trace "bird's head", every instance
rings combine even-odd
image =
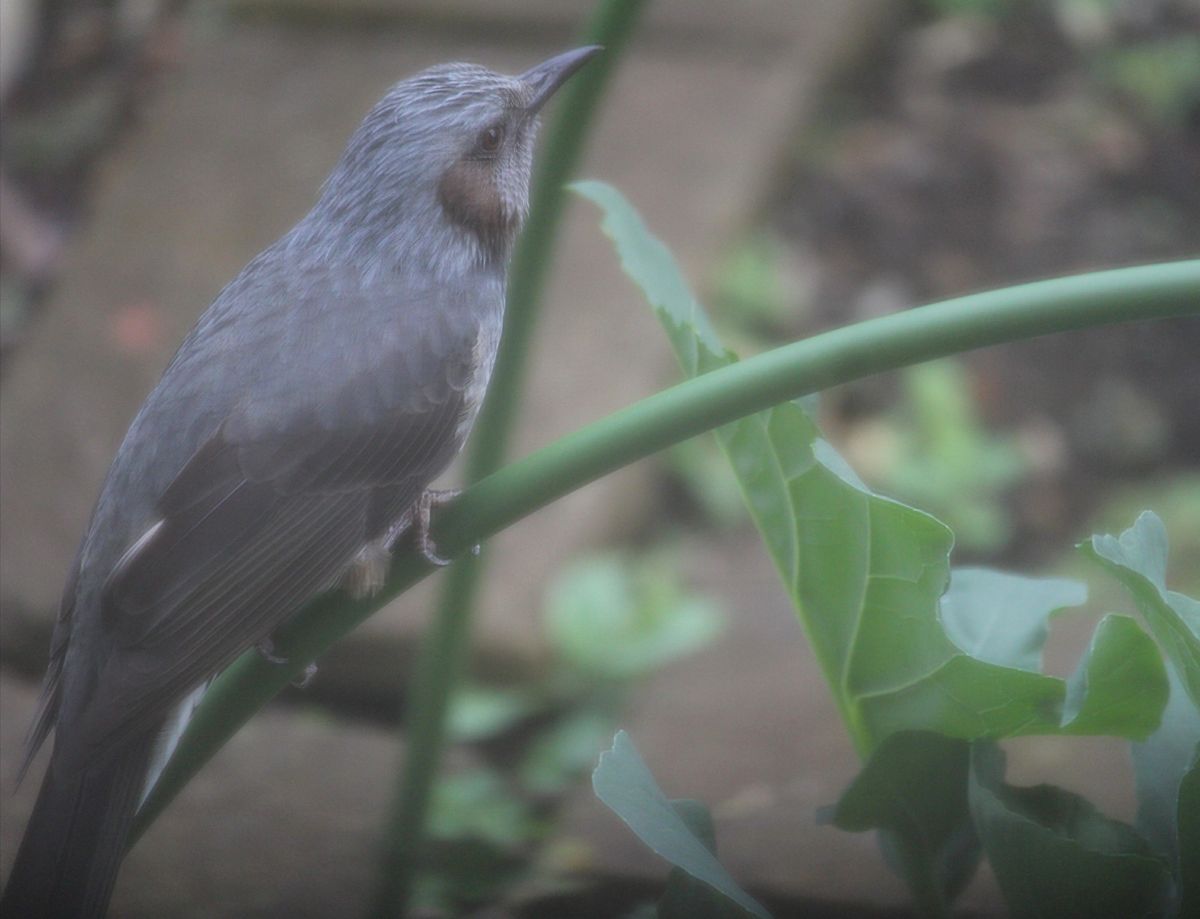
[[[334,219],[343,232],[352,227],[357,249],[378,247],[425,252],[430,259],[454,258],[454,249],[471,252],[473,260],[502,264],[526,216],[529,202],[529,183],[539,111],[556,90],[600,49],[592,45],[559,54],[517,76],[503,76],[476,65],[456,63],[435,66],[395,85],[364,119],[325,186],[315,214]]]

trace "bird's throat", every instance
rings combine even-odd
[[[451,222],[475,235],[489,259],[506,260],[511,244],[520,226],[520,216],[506,201],[496,184],[493,165],[490,161],[463,157],[447,170],[438,186],[438,198]]]

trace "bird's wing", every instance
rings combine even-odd
[[[46,739],[56,720],[61,696],[62,675],[74,614],[75,590],[79,575],[82,552],[82,543],[70,568],[52,635],[47,667],[34,716],[26,737],[24,754],[18,770],[16,782],[20,784],[39,749]]]
[[[332,394],[326,404],[344,402],[351,424],[329,424],[330,417],[305,410],[284,418],[231,416],[189,461],[162,496],[157,507],[161,517],[121,558],[102,589],[101,616],[114,645],[85,717],[91,747],[114,743],[154,724],[178,697],[288,619],[307,599],[334,584],[358,550],[393,521],[383,519],[408,507],[458,450],[471,341],[439,359],[435,373],[424,373],[419,398],[412,398],[411,386],[401,403],[364,424],[362,406],[353,404],[375,381],[356,378]]]

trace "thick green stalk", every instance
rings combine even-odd
[[[497,469],[507,454],[542,293],[564,205],[565,184],[577,166],[587,133],[645,0],[606,0],[598,5],[584,32],[583,44],[602,44],[605,50],[562,88],[547,136],[544,157],[536,174],[528,220],[510,266],[505,328],[487,399],[477,423],[466,462],[466,479],[469,484]],[[406,914],[422,854],[429,803],[445,743],[445,728],[450,700],[466,663],[472,620],[483,572],[482,557],[466,557],[448,571],[439,603],[414,668],[405,724],[406,759],[385,825],[378,885],[371,915],[382,918]]]
[[[1087,274],[986,292],[873,319],[796,342],[671,387],[580,430],[483,479],[440,513],[433,528],[439,550],[453,557],[541,507],[602,476],[671,445],[772,405],[879,373],[986,346],[1118,322],[1200,315],[1200,259]],[[409,552],[397,557],[385,588],[371,601],[351,601],[339,594],[323,596],[306,608],[279,638],[280,649],[291,658],[287,665],[271,665],[252,652],[241,657],[210,689],[165,772],[139,816],[139,832],[144,830],[203,764],[260,708],[317,656],[384,604],[431,572],[430,566]]]

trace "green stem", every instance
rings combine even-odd
[[[1200,314],[1200,259],[1093,273],[1033,283],[958,298],[862,322],[781,347],[671,387],[592,424],[487,477],[441,513],[442,532],[481,531],[489,534],[528,512],[524,504],[532,491],[544,495],[539,507],[607,473],[688,438],[764,408],[865,377],[986,346],[1112,323]]]
[[[437,612],[421,645],[410,682],[411,694],[404,721],[405,763],[387,819],[383,822],[382,861],[372,914],[383,918],[406,913],[420,865],[430,800],[443,753],[449,703],[467,657],[474,600],[482,574],[481,559],[469,555],[456,563],[451,577],[446,579]]]
[[[703,432],[781,402],[879,373],[982,347],[1117,322],[1200,315],[1200,259],[1087,274],[977,294],[869,320],[782,347],[669,388],[582,429],[483,479],[442,511],[436,522],[434,534],[440,551],[454,557],[525,516],[601,476]],[[245,654],[213,684],[167,768],[138,817],[140,833],[226,740],[311,661],[365,618],[431,572],[430,566],[411,553],[397,556],[385,588],[371,601],[351,601],[337,593],[312,602],[280,636],[279,646],[289,657],[288,665],[271,665],[254,653]]]
[[[608,0],[599,4],[584,31],[583,44],[602,44],[606,50],[563,88],[546,141],[546,147],[531,196],[530,215],[510,267],[504,332],[486,401],[474,431],[466,463],[466,482],[474,482],[498,468],[507,454],[526,370],[528,353],[564,206],[565,184],[577,167],[588,131],[645,0]],[[411,681],[410,703],[405,720],[406,760],[385,825],[377,890],[371,914],[382,919],[407,913],[420,863],[429,804],[444,748],[449,703],[466,663],[472,621],[484,568],[482,557],[463,559],[448,574],[428,634],[422,643]]]

